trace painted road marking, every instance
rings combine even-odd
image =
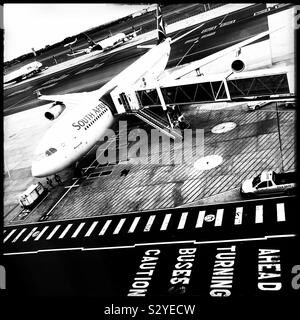
[[[178,229],[183,229],[185,225],[188,214],[188,212],[183,212],[181,215],[181,217],[178,225]]]
[[[78,237],[77,236],[85,224],[85,222],[83,222],[81,223],[80,224],[74,233],[73,232],[72,238]]]
[[[3,242],[5,243],[10,237],[17,229],[13,229],[6,237]]]
[[[89,229],[85,235],[85,237],[89,237],[98,223],[98,221],[94,221]]]
[[[45,226],[42,230],[34,240],[36,241],[40,239],[41,237],[49,227],[50,226]]]
[[[155,215],[151,215],[148,220],[146,225],[144,229],[144,232],[146,232],[150,231],[150,229],[153,223],[156,216]]]
[[[135,217],[135,218],[128,232],[129,233],[133,233],[140,219],[140,217]]]
[[[278,203],[276,204],[277,210],[277,221],[280,222],[286,221],[285,214],[285,208],[284,203]]]
[[[200,210],[202,211],[199,211],[197,220],[196,224],[196,228],[199,228],[203,226],[203,223],[205,214],[205,210]]]
[[[120,220],[118,224],[113,233],[114,234],[118,234],[126,219],[127,218],[124,218],[120,219]]]
[[[256,223],[263,223],[263,205],[257,205],[256,208],[255,224]]]
[[[28,228],[23,228],[20,233],[16,236],[14,240],[12,241],[13,243],[17,241],[20,237],[27,229]]]
[[[217,226],[221,226],[222,224],[222,222],[224,210],[222,207],[222,209],[218,209],[216,215],[215,224],[213,225]]]
[[[69,230],[71,228],[72,224],[68,224],[64,231],[63,231],[59,237],[59,239],[65,238],[64,237]]]
[[[58,229],[60,228],[60,225],[57,225],[48,236],[46,239],[46,240],[50,240]]]
[[[242,224],[242,217],[243,211],[243,207],[236,207],[236,210],[234,223],[235,225],[239,225]]]
[[[163,222],[160,229],[162,232],[162,230],[166,230],[168,226],[171,216],[171,214],[166,214]]]
[[[38,227],[34,227],[31,231],[23,240],[23,242],[26,242],[33,234],[37,228]]]
[[[99,234],[100,235],[104,235],[104,234],[109,226],[112,220],[107,220],[105,224],[101,230]]]

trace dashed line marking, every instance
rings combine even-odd
[[[256,206],[255,219],[255,223],[263,223],[263,207],[262,205],[258,205]]]
[[[162,232],[162,230],[166,230],[168,226],[171,216],[171,214],[166,214],[160,229]]]
[[[202,211],[199,211],[197,220],[196,225],[195,227],[198,228],[202,227],[203,225],[204,218],[205,214],[205,210],[200,210]]]
[[[3,242],[5,243],[17,229],[13,229],[6,237]]]
[[[144,229],[144,232],[149,232],[156,216],[155,215],[151,215],[148,220],[146,225]]]
[[[135,218],[128,232],[128,233],[132,233],[134,232],[137,225],[141,217],[135,217]]]
[[[63,231],[59,237],[59,239],[65,238],[64,237],[67,233],[68,232],[72,225],[73,224],[68,224],[64,231]]]
[[[92,223],[91,227],[90,227],[85,235],[85,237],[89,237],[95,228],[98,223],[98,221],[96,221]]]
[[[23,228],[25,229],[22,229],[20,233],[16,236],[12,242],[13,242],[13,243],[17,241],[20,237],[27,229],[28,228]]]
[[[46,240],[50,240],[56,232],[60,227],[60,225],[57,225],[48,236],[46,239]]]
[[[183,212],[181,215],[181,217],[178,225],[178,229],[184,229],[186,221],[188,214],[188,212]]]
[[[37,241],[38,241],[45,232],[49,227],[50,226],[45,226],[42,230],[34,240]]]
[[[85,224],[85,222],[83,222],[81,223],[80,224],[74,233],[73,232],[72,238],[78,237],[77,236]]]
[[[242,224],[242,217],[243,211],[243,207],[236,207],[236,210],[234,222],[235,225],[239,225]]]
[[[105,223],[105,224],[101,230],[99,234],[100,235],[104,235],[112,220],[107,220]]]
[[[277,221],[280,222],[286,221],[285,214],[285,207],[284,203],[278,203],[276,204],[277,210]]]
[[[31,231],[23,240],[23,242],[26,242],[33,234],[37,228],[38,227],[34,227]]]

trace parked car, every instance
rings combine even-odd
[[[248,109],[252,111],[259,109],[270,103],[270,101],[262,101],[258,102],[252,103],[250,104],[249,102],[248,106]]]
[[[245,180],[242,184],[240,191],[242,196],[246,197],[267,195],[278,194],[291,194],[295,192],[296,186],[296,172],[277,173],[274,171],[264,171],[256,177],[249,179]]]

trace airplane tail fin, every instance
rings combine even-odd
[[[156,10],[157,16],[157,26],[158,36],[158,40],[157,44],[159,44],[165,40],[166,38],[165,23],[163,19],[160,5],[157,5],[157,12]]]

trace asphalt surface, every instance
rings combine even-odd
[[[13,113],[18,112],[44,104],[44,102],[37,100],[34,90],[42,90],[42,94],[57,94],[77,92],[90,91],[98,89],[133,62],[148,49],[132,47],[88,62],[71,68],[67,70],[62,70],[54,75],[40,79],[36,78],[27,83],[21,83],[16,87],[7,87],[4,91],[4,115],[8,115]],[[167,68],[181,65],[202,58],[259,33],[266,31],[268,27],[266,15],[254,16],[254,13],[262,10],[266,5],[260,4],[207,22],[201,27],[175,43],[172,47],[170,57]],[[177,37],[193,28],[195,26],[170,35],[172,38]],[[205,29],[217,26],[213,34]],[[208,37],[200,38],[210,33],[212,35]],[[226,23],[231,21],[236,22],[226,25]],[[145,43],[146,44],[153,43],[153,41]],[[224,24],[221,28],[220,23]]]
[[[276,297],[296,294],[291,285],[291,269],[298,261],[294,251],[295,235],[295,217],[294,213],[295,197],[283,197],[282,198],[257,200],[220,205],[145,212],[141,214],[111,216],[92,219],[64,221],[42,223],[5,229],[4,240],[5,261],[10,273],[10,293],[14,292],[46,296],[52,294],[79,296],[83,294],[90,296],[112,297],[141,296],[145,297],[166,296],[196,296],[209,297],[219,291],[224,295],[224,288],[231,297],[249,296]],[[216,265],[221,261],[231,261],[231,270],[220,278],[214,276]],[[261,288],[275,281],[281,289],[265,291]],[[257,272],[259,263],[265,263],[264,277],[259,278]],[[226,279],[226,285],[216,285],[217,279]],[[188,270],[185,274],[175,270]],[[274,270],[274,263],[279,264]],[[260,255],[271,256],[266,258]]]

